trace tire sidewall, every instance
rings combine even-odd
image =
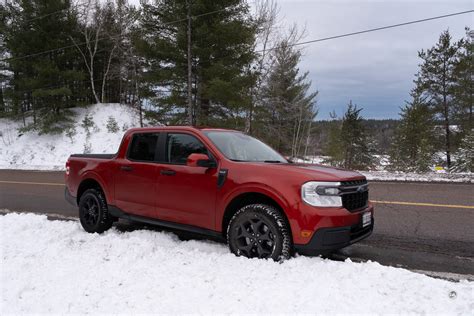
[[[101,191],[94,189],[87,189],[82,195],[79,202],[79,214],[80,222],[84,230],[90,233],[101,233],[111,227],[112,221],[108,215],[108,208],[103,194]],[[83,207],[86,200],[91,197],[98,203],[99,207],[99,211],[98,220],[96,224],[92,226],[85,223],[84,218],[84,209]]]
[[[231,219],[227,228],[227,240],[231,252],[238,256],[243,256],[239,252],[238,248],[236,245],[235,235],[236,228],[243,220],[257,217],[263,221],[269,228],[273,232],[275,237],[273,250],[271,256],[267,259],[280,260],[290,258],[291,246],[291,237],[289,234],[289,230],[286,223],[281,214],[277,209],[271,206],[263,204],[251,204],[244,207],[237,211]]]

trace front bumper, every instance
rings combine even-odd
[[[313,235],[309,243],[305,244],[296,244],[294,245],[296,252],[305,255],[318,255],[327,253],[339,249],[343,248],[370,236],[373,230],[374,224],[374,220],[372,216],[372,221],[370,225],[362,228],[362,222],[351,226],[337,227],[327,227],[318,229]]]

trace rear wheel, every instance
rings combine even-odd
[[[252,204],[244,207],[237,211],[230,221],[227,231],[227,238],[230,250],[238,256],[244,256],[250,258],[256,258],[280,260],[289,258],[291,254],[292,244],[290,231],[284,218],[280,212],[275,208],[271,206],[263,204]]]
[[[81,224],[85,231],[92,233],[102,233],[107,230],[110,229],[113,223],[113,218],[109,215],[106,201],[103,192],[97,189],[87,189],[82,195],[79,202],[79,216]]]

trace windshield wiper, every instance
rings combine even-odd
[[[278,160],[265,160],[262,162],[269,163],[282,163],[282,161]]]

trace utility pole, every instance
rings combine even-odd
[[[192,93],[192,67],[191,44],[192,46],[191,37],[191,0],[186,0],[187,8],[187,66],[188,70],[187,75],[187,96],[188,118],[188,124],[194,126],[195,124],[193,117],[193,112]]]
[[[473,113],[472,90],[472,86],[471,84],[470,94],[469,99],[470,97],[471,103],[469,109],[469,130],[471,131],[474,126],[473,125]],[[470,42],[471,44],[474,40],[474,30],[470,30],[467,34],[470,38]],[[472,58],[470,58],[469,61],[469,66],[472,70]],[[471,76],[470,80],[472,81],[474,75],[471,71],[470,77]]]

